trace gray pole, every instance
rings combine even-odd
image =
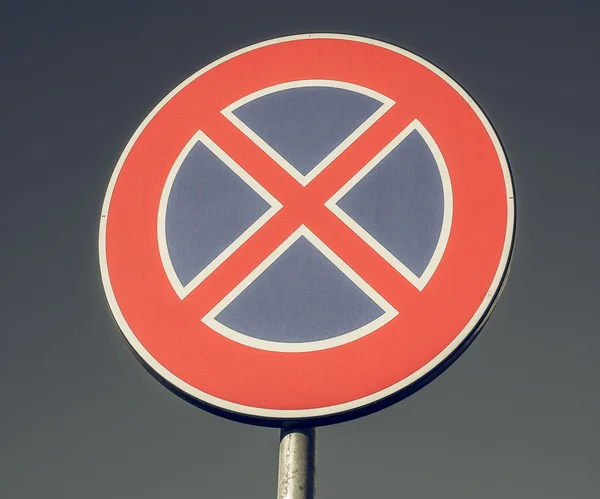
[[[278,499],[314,499],[316,495],[316,428],[306,428],[290,427],[281,429],[279,452]]]

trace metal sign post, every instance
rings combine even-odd
[[[349,420],[380,409],[413,393],[437,376],[468,346],[490,315],[505,282],[513,246],[515,223],[514,195],[507,160],[493,128],[472,98],[450,77],[424,59],[390,44],[350,35],[306,34],[266,41],[228,55],[195,73],[166,96],[142,123],[124,150],[108,186],[100,222],[99,254],[103,284],[111,310],[129,345],[147,368],[177,395],[214,413],[246,423],[281,427],[279,496],[294,499],[314,496],[315,426]]]
[[[307,428],[288,427],[281,429],[279,452],[278,486],[277,499],[313,499],[316,495],[316,429],[311,427]]]

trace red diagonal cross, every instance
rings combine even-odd
[[[411,302],[419,297],[419,292],[399,273],[361,238],[323,205],[401,131],[413,121],[414,117],[404,115],[394,106],[386,113],[321,173],[306,186],[300,184],[251,140],[224,117],[207,126],[204,132],[283,205],[277,213],[183,300],[187,306],[191,306],[202,317],[221,301],[232,289],[263,261],[302,224],[308,228],[392,305],[397,311],[411,306]]]

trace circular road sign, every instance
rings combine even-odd
[[[141,124],[126,147],[110,180],[101,216],[99,249],[102,278],[109,305],[128,343],[147,368],[167,386],[187,400],[229,418],[275,426],[294,419],[313,425],[354,418],[401,399],[430,381],[459,355],[488,318],[506,277],[514,236],[514,197],[509,169],[498,138],[480,108],[456,82],[426,60],[392,45],[355,36],[316,34],[274,39],[231,53],[197,72],[168,94]]]

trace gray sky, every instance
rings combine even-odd
[[[518,230],[511,275],[495,313],[476,341],[450,369],[421,391],[391,408],[359,420],[325,428],[319,432],[318,497],[381,498],[597,498],[600,456],[598,381],[600,341],[595,313],[600,292],[599,169],[597,156],[600,73],[600,8],[591,2],[342,2],[197,2],[179,6],[169,2],[5,2],[0,11],[0,41],[3,72],[0,82],[2,173],[2,265],[0,347],[0,496],[8,498],[168,498],[275,497],[278,430],[230,423],[187,404],[159,385],[131,355],[106,306],[97,264],[98,219],[105,189],[117,159],[133,131],[157,102],[187,76],[230,51],[273,37],[304,32],[342,32],[381,39],[417,53],[443,69],[473,95],[493,123],[508,154],[518,198]]]

